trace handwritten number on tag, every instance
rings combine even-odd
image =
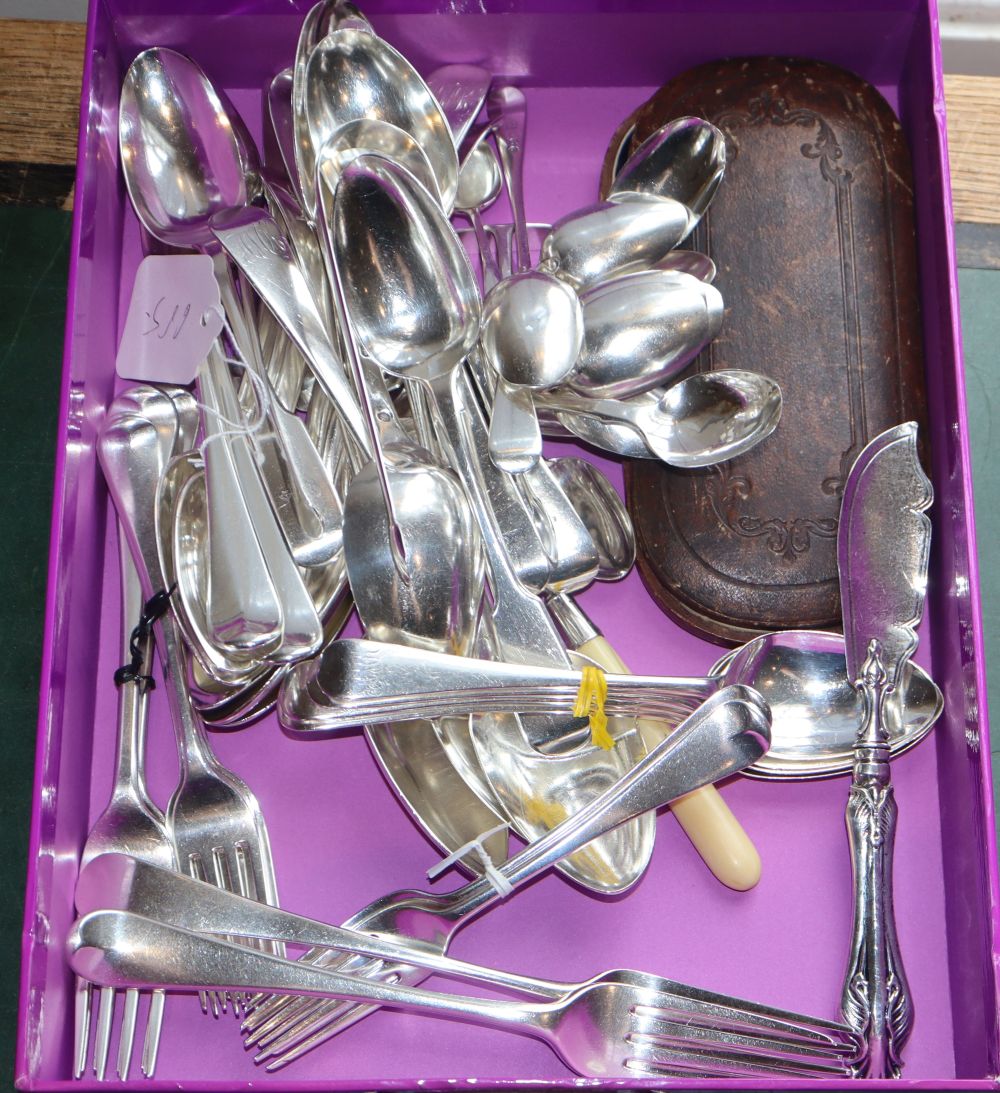
[[[159,255],[146,257],[137,270],[127,317],[116,361],[117,373],[125,379],[186,385],[192,382],[222,326],[219,291],[211,258],[205,255]]]

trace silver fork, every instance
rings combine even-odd
[[[148,707],[148,689],[143,677],[149,674],[152,644],[148,637],[137,640],[135,654],[141,663],[138,679],[120,683],[118,703],[118,735],[114,782],[110,801],[91,829],[81,854],[81,871],[94,857],[111,852],[125,853],[167,869],[176,869],[176,856],[164,816],[148,796],[143,775],[144,744]],[[144,604],[138,576],[123,536],[119,535],[121,566],[124,661],[132,660],[131,633]],[[86,1071],[94,993],[88,981],[77,979],[75,997],[75,1028],[74,1077],[81,1079]],[[98,995],[93,1067],[99,1081],[105,1077],[110,1045],[116,995],[114,988],[102,988]],[[119,1078],[127,1079],[133,1046],[140,993],[135,988],[126,990],[116,1067]],[[151,998],[141,1060],[142,1073],[150,1078],[155,1070],[164,1006],[164,992],[156,990]]]
[[[804,1017],[780,1030],[753,1025],[754,1004],[698,991],[640,972],[613,972],[576,984],[542,984],[556,995],[545,1001],[518,1002],[466,997],[356,977],[258,953],[125,911],[99,910],[83,917],[74,927],[69,946],[73,966],[108,984],[149,983],[167,987],[224,986],[231,989],[289,990],[314,995],[328,995],[501,1028],[542,1039],[577,1073],[589,1077],[656,1075],[732,1077],[745,1074],[815,1077],[852,1075],[863,1047],[849,1028]]]
[[[179,751],[180,779],[165,812],[181,870],[243,896],[276,906],[278,902],[268,833],[258,801],[246,784],[215,758],[202,723],[188,694],[180,630],[169,612],[160,619],[157,647]],[[153,411],[140,415],[116,400],[110,409],[101,434],[98,455],[147,599],[166,585],[160,564],[156,524],[157,488],[175,448],[152,419]],[[197,413],[193,401],[171,403],[180,420],[179,436],[191,435],[191,422],[184,423],[185,413]],[[213,1012],[219,1007],[213,998]]]
[[[737,687],[717,692],[613,786],[498,868],[509,884],[516,887],[594,839],[635,816],[742,769],[766,750],[769,741],[770,711],[758,694],[747,687]],[[444,956],[454,934],[477,914],[495,904],[500,898],[490,879],[483,878],[445,895],[413,891],[397,892],[376,900],[343,924],[348,928],[412,944],[416,940],[424,950]],[[284,1066],[371,1013],[374,1007],[278,996],[262,1000],[244,1023],[248,1045],[258,1045],[257,1061],[271,1059],[268,1070]],[[428,973],[405,964],[342,957],[327,950],[312,950],[302,959],[350,973],[411,984],[420,982]]]

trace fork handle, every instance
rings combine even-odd
[[[339,998],[360,1003],[373,1003],[419,1012],[431,1012],[484,1024],[511,1028],[548,1039],[545,1018],[559,1009],[560,1003],[517,1003],[500,1000],[465,997],[346,975],[297,960],[290,960],[175,927],[124,911],[97,910],[76,921],[67,943],[72,969],[106,989],[134,987],[287,993]]]

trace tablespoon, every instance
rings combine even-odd
[[[692,229],[704,214],[723,179],[726,163],[726,146],[724,134],[710,122],[694,117],[682,117],[663,126],[649,137],[631,154],[617,173],[609,192],[611,200],[626,199],[634,194],[646,194],[677,200],[689,210]]]
[[[152,236],[172,245],[214,251],[221,244],[300,349],[336,407],[353,443],[362,451],[367,451],[367,435],[354,392],[330,344],[326,323],[309,282],[276,219],[265,210],[248,207],[261,188],[254,148],[238,115],[191,59],[169,49],[155,48],[141,52],[126,73],[121,98],[119,140],[125,183],[139,218]],[[226,290],[229,277],[221,277],[219,289]]]
[[[668,254],[690,231],[690,213],[684,205],[671,199],[639,195],[623,195],[618,200],[600,202],[569,214],[553,223],[543,243],[540,266],[571,284],[579,291],[597,284],[615,275],[647,268]]]
[[[207,546],[208,538],[208,512],[204,465],[197,453],[187,453],[176,457],[168,465],[158,487],[156,510],[156,527],[161,567],[168,582],[177,588],[172,598],[172,606],[189,650],[208,679],[196,676],[199,685],[215,692],[226,693],[261,672],[264,660],[251,654],[240,655],[214,641],[208,622],[206,607],[209,595]]]
[[[289,184],[297,189],[297,176],[294,120],[292,103],[294,75],[292,68],[286,68],[277,73],[267,86],[265,93],[264,158],[269,168],[274,169],[280,165]],[[302,203],[300,198],[298,202],[300,208]]]
[[[350,0],[321,0],[307,12],[301,26],[294,59],[291,103],[294,132],[294,168],[289,173],[300,199],[300,207],[310,220],[315,219],[315,157],[318,147],[313,146],[306,114],[306,66],[317,44],[331,32],[341,27],[372,33],[368,20]]]
[[[584,290],[580,296],[584,325],[583,345],[573,369],[564,384],[570,390],[589,398],[624,399],[668,384],[685,369],[720,330],[724,314],[723,298],[714,287],[684,273],[657,270],[623,275]]]
[[[239,443],[245,438],[221,436],[218,442],[220,446],[231,445],[232,457],[255,537],[265,561],[266,570],[276,592],[281,622],[280,640],[275,649],[269,648],[262,654],[273,661],[291,661],[311,656],[321,647],[322,628],[315,606],[289,550],[254,465],[249,445]],[[220,421],[238,421],[240,414],[236,393],[217,343],[209,352],[207,367],[214,375],[212,399]],[[226,539],[231,531],[227,526],[211,522],[211,484],[206,466],[206,482],[209,493],[210,524],[208,528],[209,550],[218,538]],[[232,571],[233,581],[249,583],[249,574],[236,566]],[[216,571],[213,567],[209,582],[209,608],[215,595]],[[218,630],[213,626],[212,634],[218,640]],[[339,500],[329,487],[329,495]]]
[[[598,552],[600,563],[597,580],[618,580],[626,575],[634,565],[636,547],[633,527],[625,506],[606,476],[589,462],[573,457],[552,461],[551,469],[579,510]],[[712,872],[727,886],[742,892],[754,887],[760,879],[761,861],[755,846],[715,787],[708,785],[671,804],[671,810]],[[571,596],[563,592],[549,597],[548,605],[572,647],[605,670],[623,675],[629,672],[622,658]],[[670,725],[638,717],[636,726],[649,750],[670,730]]]
[[[682,467],[703,467],[726,461],[756,446],[776,429],[781,416],[781,393],[777,383],[759,374],[736,370],[720,370],[692,375],[665,391],[653,390],[627,400],[588,399],[563,390],[541,395],[541,404],[556,411],[570,411],[565,424],[574,432],[578,418],[590,416],[633,428],[654,457],[670,465]],[[587,438],[615,443],[617,435],[598,432]],[[642,458],[642,450],[630,449],[622,454]]]
[[[478,293],[466,253],[438,207],[407,173],[381,157],[367,156],[354,161],[343,173],[337,194],[333,239],[344,268],[348,307],[360,341],[387,372],[428,383],[455,469],[459,472],[485,541],[493,600],[493,618],[505,658],[565,664],[565,651],[543,604],[524,587],[513,570],[504,541],[498,533],[484,479],[489,470],[473,445],[476,439],[466,421],[474,410],[463,405],[466,393],[455,377],[458,365],[475,343],[478,332]],[[533,736],[532,743],[551,748],[580,740],[580,728],[554,722],[524,726]]]
[[[773,718],[771,760],[755,773],[765,777],[797,779],[834,776],[850,771],[853,745],[862,712],[846,673],[842,636],[818,631],[785,631],[760,636],[720,660],[707,677],[681,677],[606,675],[608,690],[605,706],[608,716],[643,714],[673,719],[722,685],[748,684],[767,692]],[[356,724],[363,716],[402,717],[419,705],[427,716],[446,716],[477,710],[550,710],[572,699],[580,685],[580,672],[414,653],[401,647],[342,640],[329,645],[322,656],[296,677],[298,692],[283,694],[285,724],[303,732],[330,731]],[[920,667],[913,664],[904,675],[898,694],[886,708],[892,754],[907,750],[924,737],[944,707],[939,689]]]
[[[332,191],[341,172],[353,159],[365,154],[381,155],[392,160],[407,170],[440,202],[441,198],[436,177],[427,156],[422,147],[412,135],[397,126],[376,118],[362,118],[346,123],[338,128],[322,148],[325,181]]]
[[[316,45],[306,64],[304,83],[304,107],[312,146],[316,154],[345,123],[362,118],[373,118],[390,123],[410,134],[425,151],[435,175],[444,208],[451,212],[457,190],[458,160],[450,126],[439,104],[412,65],[383,39],[356,29],[340,29],[332,32]]]
[[[458,468],[468,467],[469,437],[460,416],[460,391],[452,380],[453,372],[476,338],[478,296],[465,251],[429,195],[397,166],[378,157],[362,157],[346,167],[336,194],[332,240],[338,261],[343,264],[350,317],[369,353],[385,371],[429,381]],[[566,652],[545,607],[525,590],[512,573],[485,497],[479,468],[473,466],[462,476],[486,544],[494,602],[492,615],[499,647],[531,662],[566,664]],[[509,763],[495,765],[487,773],[497,798],[504,801],[511,820],[531,833],[559,818],[556,808],[546,813],[524,790],[543,768],[533,757],[534,741],[580,734],[568,710],[564,721],[523,722],[529,743],[522,738],[521,725],[507,720],[501,727],[509,732]],[[653,841],[653,827],[638,822],[615,838],[616,846],[592,848],[586,861],[573,860],[565,866],[579,881],[604,892],[631,884],[648,863]],[[606,751],[591,747],[578,756],[554,760],[551,769],[575,795],[597,792],[603,780],[612,781],[641,757],[642,743],[631,733]],[[376,299],[365,288],[373,275],[382,288]],[[588,570],[597,567],[592,546]],[[505,794],[501,782],[515,788]]]

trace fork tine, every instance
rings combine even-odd
[[[818,1045],[844,1043],[838,1036],[850,1038],[851,1031],[845,1026],[812,1018],[786,1011],[775,1010],[757,1003],[734,999],[725,999],[721,996],[660,981],[666,984],[655,992],[662,1001],[657,1004],[651,999],[641,1005],[654,1018],[659,1012],[669,1017],[683,1014],[686,1021],[692,1015],[702,1016],[716,1025],[722,1023],[738,1028],[762,1029],[800,1038]]]
[[[86,1070],[89,1041],[92,986],[88,981],[78,976],[76,980],[74,1034],[74,1078],[81,1079]]]
[[[822,1053],[853,1054],[857,1049],[846,1026],[841,1040],[830,1034],[791,1023],[759,1018],[752,1012],[734,1011],[721,1006],[718,1010],[698,1004],[691,1005],[687,1000],[671,998],[669,1002],[658,1005],[636,1004],[631,1011],[638,1017],[644,1018],[644,1032],[655,1034],[658,1027],[668,1029],[678,1026],[706,1029],[715,1032],[749,1035],[799,1045],[809,1050]]]
[[[275,1050],[265,1055],[256,1056],[254,1062],[261,1062],[270,1057],[265,1068],[268,1073],[276,1071],[293,1062],[313,1049],[365,1017],[380,1007],[356,1003],[340,1003],[312,1035],[285,1050],[283,1054],[277,1055]]]
[[[653,1029],[643,1022],[642,1030],[629,1037],[647,1044],[677,1049],[693,1042],[709,1045],[717,1045],[728,1050],[749,1050],[753,1052],[769,1049],[795,1056],[828,1059],[836,1059],[842,1056],[852,1057],[856,1053],[846,1045],[834,1045],[819,1047],[791,1038],[782,1037],[771,1034],[761,1035],[749,1030],[736,1031],[702,1024],[658,1018]]]
[[[188,855],[188,869],[189,875],[198,880],[208,883],[208,877],[204,867],[204,863],[200,854],[193,853]],[[217,1018],[219,1014],[217,1003],[214,992],[199,991],[198,996],[203,1014],[208,1015],[211,1007],[212,1016]]]
[[[165,992],[160,989],[152,991],[141,1060],[141,1072],[145,1077],[150,1078],[154,1076],[158,1055],[165,1000]]]
[[[125,992],[125,1000],[120,1035],[116,1069],[119,1077],[123,1080],[127,1080],[133,1046],[139,999],[139,992],[137,988],[128,988]]]
[[[94,1070],[98,1080],[104,1080],[109,1052],[115,1000],[115,988],[101,987],[99,994],[99,1004],[94,1051]]]
[[[252,1037],[247,1037],[246,1046],[256,1045],[261,1048],[274,1047],[271,1051],[262,1054],[261,1058],[267,1058],[320,1028],[324,1028],[337,1012],[343,1009],[344,1003],[334,1000],[318,1000],[307,998],[293,998],[293,1005],[279,1012],[268,1020],[256,1026]],[[368,978],[377,978],[377,973],[384,964],[382,960],[354,956],[344,958],[326,965],[326,968]]]
[[[764,1054],[743,1053],[701,1049],[694,1050],[666,1049],[628,1037],[628,1044],[637,1051],[626,1059],[624,1065],[627,1071],[638,1074],[715,1077],[733,1077],[739,1074],[781,1075],[797,1077],[819,1077],[833,1075],[848,1076],[852,1069],[844,1063],[828,1063],[772,1057]]]

